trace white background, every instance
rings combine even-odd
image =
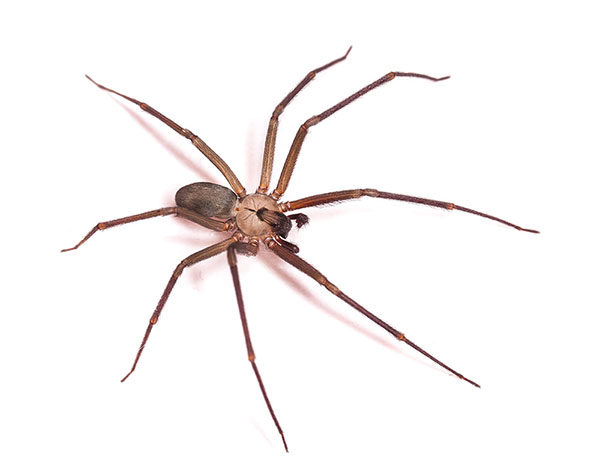
[[[598,468],[598,170],[598,26],[590,2],[422,2],[409,7],[400,2],[232,2],[215,7],[215,2],[32,2],[2,7],[0,32],[2,47],[1,101],[2,299],[0,330],[0,467],[8,469],[299,468]],[[343,290],[435,355],[482,385],[480,390],[455,378],[401,344],[305,276],[262,251],[258,259],[240,259],[242,285],[259,367],[291,449],[286,456],[248,363],[229,272],[224,255],[186,271],[175,288],[135,373],[123,385],[118,380],[128,371],[149,318],[174,266],[184,257],[223,237],[171,217],[151,220],[99,233],[78,251],[60,254],[98,222],[170,205],[178,187],[205,179],[225,184],[223,178],[193,146],[148,115],[93,86],[84,75],[148,103],[204,138],[229,164],[250,191],[257,185],[267,121],[275,105],[312,69],[342,55],[350,44],[355,47],[346,61],[319,75],[282,114],[276,157],[276,175],[299,124],[392,69],[453,76],[445,83],[397,78],[310,130],[285,199],[340,189],[367,187],[456,202],[542,231],[541,235],[526,234],[471,215],[388,201],[363,200],[307,211],[312,224],[289,235],[303,255]]]

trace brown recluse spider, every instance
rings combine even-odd
[[[348,296],[313,266],[297,255],[299,248],[286,239],[294,221],[299,228],[308,222],[308,217],[303,213],[285,214],[292,211],[358,198],[364,196],[402,201],[465,212],[493,220],[519,230],[534,233],[539,231],[523,228],[503,219],[451,203],[370,189],[353,189],[314,195],[288,202],[279,202],[287,188],[303,143],[309,129],[372,90],[398,77],[413,77],[437,82],[448,79],[448,75],[438,78],[418,73],[390,72],[319,114],[308,119],[299,127],[288,154],[276,187],[269,193],[279,117],[290,102],[318,73],[346,59],[351,47],[343,56],[311,71],[276,107],[271,117],[266,137],[260,182],[256,192],[249,195],[228,165],[202,140],[189,130],[182,127],[147,104],[99,84],[86,75],[98,87],[132,102],[192,142],[221,172],[233,190],[214,183],[204,182],[190,184],[179,189],[175,196],[176,206],[158,209],[118,219],[98,223],[77,245],[61,251],[76,250],[97,231],[158,216],[173,215],[179,216],[212,230],[231,233],[228,238],[193,254],[181,261],[174,270],[151,317],[131,369],[122,380],[123,382],[134,372],[147,341],[176,282],[185,268],[226,251],[231,272],[249,359],[267,407],[287,451],[287,443],[268,396],[256,363],[245,311],[237,265],[236,253],[255,257],[261,243],[278,257],[313,279],[333,294],[401,341],[428,358],[457,377],[475,386],[480,386],[445,364],[411,341],[407,337]]]

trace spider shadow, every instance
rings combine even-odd
[[[451,377],[455,377],[454,376],[431,362],[409,351],[403,351],[400,344],[386,339],[358,324],[350,320],[343,315],[323,303],[314,293],[302,284],[279,264],[274,256],[263,256],[262,259],[273,271],[291,287],[299,293],[319,310],[324,312],[346,326],[351,328],[373,341],[390,350],[404,357],[430,369]]]
[[[258,121],[253,121],[249,126],[246,133],[246,141],[247,155],[245,169],[245,181],[250,189],[257,187],[258,183],[257,174],[260,178],[262,168],[263,158],[261,153],[262,145],[266,137],[266,131],[263,130],[263,124]],[[258,149],[259,158],[257,158],[257,154],[253,150]]]
[[[328,306],[317,297],[314,292],[310,290],[299,282],[299,280],[294,277],[277,261],[281,261],[274,256],[263,256],[262,258],[266,265],[276,273],[278,277],[282,279],[291,287],[299,293],[319,310],[324,312],[340,322],[365,336],[383,346],[394,351],[402,353],[395,344],[370,331],[364,327],[344,317],[342,314]]]
[[[185,166],[198,175],[204,181],[210,181],[214,178],[197,163],[189,157],[182,151],[170,142],[159,132],[152,127],[143,116],[138,112],[131,109],[124,103],[123,103],[116,98],[111,96],[111,98],[123,108],[136,123],[152,136],[157,142]]]
[[[204,249],[226,239],[222,233],[207,231],[198,233],[192,231],[198,227],[198,226],[189,221],[175,217],[176,221],[180,227],[191,231],[191,233],[172,235],[168,237],[168,240],[186,247],[186,254],[174,259],[173,268],[184,257]],[[226,257],[226,253],[221,253],[215,256],[197,264],[187,267],[181,275],[187,278],[189,283],[193,286],[199,285],[205,279],[223,275],[230,277],[227,270],[223,266],[227,264]]]

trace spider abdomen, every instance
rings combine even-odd
[[[204,182],[200,182],[187,185],[179,189],[175,195],[175,199],[177,206],[187,208],[204,216],[208,217],[229,218],[233,216],[234,210],[237,200],[236,194],[228,188],[214,183]]]

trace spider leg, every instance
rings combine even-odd
[[[157,323],[163,308],[177,280],[185,268],[212,257],[225,251],[236,239],[233,237],[210,246],[187,257],[178,264],[169,280],[165,289],[150,319],[142,341],[137,353],[132,367],[128,374],[120,380],[123,382],[134,372],[153,327]]]
[[[281,102],[275,109],[270,120],[267,133],[265,144],[262,168],[260,184],[257,192],[262,193],[266,193],[270,184],[278,125],[279,121],[279,117],[290,102],[309,82],[313,80],[318,73],[346,59],[346,58],[352,48],[351,46],[343,56],[311,71],[306,76]]]
[[[359,198],[363,196],[404,201],[414,203],[437,207],[449,210],[458,210],[493,220],[514,228],[518,230],[533,233],[539,233],[539,231],[521,227],[505,220],[485,213],[447,202],[393,193],[384,192],[373,189],[353,189],[320,194],[285,203],[280,204],[279,207],[283,212],[304,208],[318,206],[342,201]]]
[[[224,160],[201,139],[189,130],[182,127],[149,105],[145,103],[104,86],[98,83],[87,75],[85,75],[90,81],[100,88],[104,90],[117,95],[139,106],[140,108],[170,127],[178,133],[191,141],[195,147],[199,149],[217,168],[224,176],[236,194],[241,197],[246,195],[245,189],[231,169]]]
[[[229,223],[216,220],[201,215],[189,209],[178,207],[167,207],[109,221],[101,222],[95,225],[83,239],[73,247],[61,250],[63,252],[74,250],[78,248],[85,242],[95,233],[99,230],[104,230],[108,228],[159,216],[171,215],[173,214],[191,221],[210,229],[221,232],[229,229]]]
[[[365,94],[397,77],[408,77],[425,79],[433,81],[441,81],[450,78],[449,76],[438,78],[418,73],[404,72],[389,72],[389,73],[359,90],[350,96],[321,113],[310,118],[301,125],[296,134],[283,167],[277,186],[270,196],[278,200],[286,190],[297,160],[300,150],[309,128],[317,124],[354,101]]]
[[[370,312],[348,296],[332,283],[319,271],[303,259],[286,249],[277,244],[273,239],[266,239],[267,246],[280,258],[312,278],[321,285],[345,302],[391,334],[398,340],[403,342],[431,360],[457,377],[479,388],[479,385],[448,366],[411,341],[403,334]]]
[[[257,251],[257,246],[239,242],[230,245],[227,249],[227,256],[232,276],[243,329],[247,350],[248,357],[254,372],[264,399],[273,421],[281,437],[285,449],[288,453],[288,448],[283,431],[278,421],[267,394],[266,390],[255,361],[256,357],[253,348],[250,336],[242,294],[237,265],[237,260],[235,252],[237,250],[245,254],[255,255]]]

